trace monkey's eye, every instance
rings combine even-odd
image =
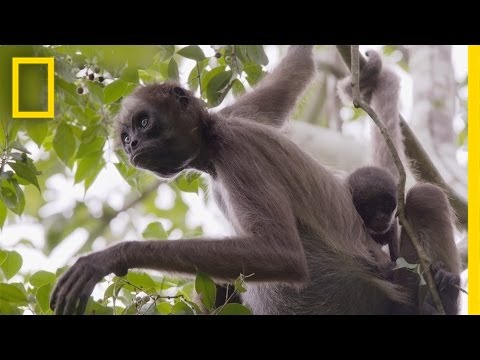
[[[131,140],[129,135],[125,134],[123,136],[123,140],[125,144],[129,144]]]
[[[145,128],[148,124],[148,118],[144,118],[142,119],[140,124],[141,128]]]

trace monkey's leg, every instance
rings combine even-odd
[[[431,184],[418,184],[411,189],[407,195],[406,202],[406,211],[407,219],[419,236],[421,244],[432,262],[432,269],[436,286],[447,314],[457,314],[459,290],[455,285],[459,285],[460,261],[454,240],[453,227],[453,214],[446,196],[440,188]],[[419,313],[429,314],[437,312],[432,298],[426,286],[419,287],[419,276],[405,269],[396,270],[395,278],[397,282],[407,287],[411,292],[412,299],[419,298]],[[400,251],[400,256],[405,258],[410,263],[419,263],[418,256],[409,237],[402,228]]]

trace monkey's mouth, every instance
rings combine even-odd
[[[181,171],[176,168],[173,164],[169,164],[168,159],[157,154],[153,154],[151,149],[145,148],[147,149],[138,149],[135,153],[131,155],[130,161],[135,167],[151,171],[161,178],[169,179],[173,177]]]
[[[390,228],[391,223],[386,224],[386,226],[383,222],[382,224],[371,224],[368,226],[369,230],[372,234],[379,235],[385,234]]]
[[[152,152],[147,149],[140,149],[133,153],[130,158],[130,161],[134,166],[144,168],[149,168],[153,163],[153,159]]]

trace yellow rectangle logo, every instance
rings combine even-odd
[[[27,58],[19,57],[13,57],[12,62],[12,118],[54,118],[54,57],[31,57]],[[47,65],[47,94],[48,98],[47,103],[47,111],[20,111],[19,106],[19,67],[24,64],[34,64]]]

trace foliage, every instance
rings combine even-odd
[[[182,174],[168,186],[175,197],[173,206],[167,209],[158,206],[158,180],[149,174],[137,171],[129,165],[111,137],[114,118],[120,107],[120,101],[140,84],[169,80],[179,81],[202,98],[209,107],[219,106],[229,94],[238,96],[261,79],[268,59],[261,45],[232,45],[212,46],[212,55],[208,56],[202,48],[192,45],[181,48],[171,45],[149,46],[61,46],[0,46],[0,78],[9,80],[12,74],[10,58],[15,57],[55,57],[55,117],[51,119],[12,119],[11,98],[12,86],[10,81],[0,82],[0,220],[0,229],[6,225],[22,224],[24,220],[41,226],[45,232],[45,240],[40,250],[46,258],[71,235],[79,229],[88,231],[87,239],[75,255],[93,250],[92,246],[98,240],[118,241],[132,233],[147,239],[164,239],[181,234],[190,236],[201,235],[202,228],[189,229],[185,220],[188,208],[181,193],[205,194],[205,181],[198,173]],[[230,305],[219,310],[213,308],[211,280],[204,274],[199,274],[196,281],[175,280],[144,273],[130,272],[126,277],[106,279],[98,288],[106,287],[102,299],[90,300],[86,313],[105,314],[118,314],[245,313],[249,311],[239,305]],[[0,314],[18,314],[26,311],[36,314],[51,314],[48,304],[49,295],[62,269],[54,273],[41,270],[32,274],[22,270],[22,256],[16,251],[8,251],[2,240],[0,244]],[[108,167],[112,165],[133,190],[125,194],[122,208],[114,208],[107,200],[94,207],[88,191],[95,188],[95,182]],[[54,209],[55,199],[61,196],[61,189],[55,189],[48,185],[53,178],[80,189],[84,199],[68,199],[74,204],[67,209]],[[125,217],[124,228],[120,233],[111,227],[113,222],[132,207],[152,223],[139,229],[132,216]],[[203,301],[201,308],[192,301],[192,292],[197,284],[205,284],[197,289],[207,301]],[[38,248],[30,239],[24,238],[15,243]],[[185,68],[189,70],[183,77]]]

